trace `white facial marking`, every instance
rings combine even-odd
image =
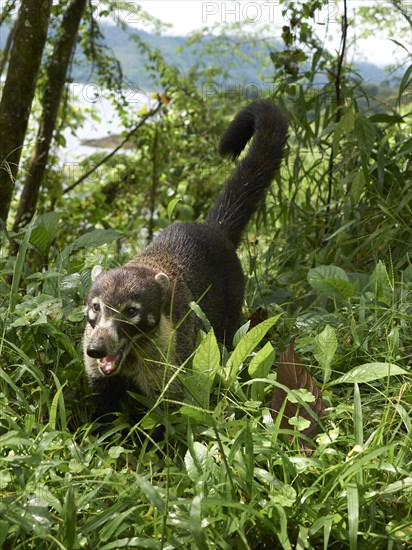
[[[155,325],[156,321],[154,316],[153,315],[149,313],[147,316],[147,320],[149,324],[154,325]]]
[[[97,318],[98,312],[94,311],[91,307],[88,311],[88,315],[89,319],[93,321]]]
[[[87,310],[88,318],[92,321],[96,319],[102,307],[101,302],[99,298],[95,297],[92,301],[92,306]],[[94,309],[95,306],[99,306],[97,310]]]
[[[96,328],[98,328],[104,330],[108,333],[110,338],[114,340],[117,340],[117,333],[115,325],[115,323],[112,317],[106,317],[105,312],[105,307],[104,307],[102,302],[100,302],[101,317]]]

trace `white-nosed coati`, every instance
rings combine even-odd
[[[169,383],[168,395],[180,395],[180,383],[176,380],[170,381],[172,373],[168,366],[184,361],[192,354],[201,320],[188,308],[191,301],[198,302],[213,328],[218,339],[230,343],[239,325],[244,294],[244,276],[236,252],[243,230],[258,206],[281,164],[288,132],[286,119],[278,108],[268,101],[261,100],[251,103],[240,111],[224,133],[219,146],[220,153],[237,158],[253,135],[249,151],[239,163],[203,223],[189,222],[176,223],[162,231],[140,255],[121,267],[105,271],[97,265],[92,271],[92,285],[88,296],[86,309],[87,323],[84,338],[85,366],[91,387],[96,395],[95,418],[118,411],[120,403],[128,390],[133,389],[155,400]]]

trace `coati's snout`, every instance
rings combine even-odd
[[[123,356],[123,349],[120,349],[118,352],[110,354],[106,342],[106,340],[100,336],[90,341],[86,349],[87,355],[91,358],[99,360],[99,366],[101,373],[105,375],[105,376],[113,374],[117,371],[121,364]]]
[[[125,348],[129,351],[130,345],[124,337],[119,333],[119,328],[116,322],[113,318],[105,319],[102,326],[97,322],[94,328],[90,325],[86,328],[84,345],[85,347],[85,353],[94,366],[94,370],[105,376],[109,376],[118,372],[122,364]]]
[[[104,337],[98,337],[91,341],[88,345],[86,350],[89,357],[97,359],[101,359],[109,354],[106,347]]]

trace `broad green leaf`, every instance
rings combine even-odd
[[[248,367],[248,372],[251,378],[266,378],[272,368],[275,357],[275,352],[273,347],[270,342],[267,342],[263,348],[259,350],[256,354],[251,360]]]
[[[340,298],[347,300],[352,297],[355,291],[353,286],[349,281],[348,276],[344,270],[336,266],[327,266],[323,265],[309,270],[307,278],[309,283],[314,289],[331,298]]]
[[[353,108],[348,108],[339,122],[336,126],[333,132],[333,139],[332,146],[334,154],[336,155],[339,149],[343,132],[349,133],[353,130],[355,119],[355,113]]]
[[[329,381],[331,373],[331,366],[337,347],[337,339],[335,330],[327,324],[325,328],[320,334],[315,337],[314,344],[314,356],[321,366],[323,371],[324,383]]]
[[[194,441],[192,446],[187,451],[184,458],[185,465],[188,475],[193,482],[197,482],[202,479],[206,479],[209,477],[211,470],[215,470],[216,465],[212,453],[205,444]]]
[[[58,232],[59,228],[59,214],[56,212],[49,212],[36,218],[36,223],[30,237],[30,244],[36,247],[39,252],[45,257],[46,257],[50,247]]]
[[[284,507],[278,504],[274,503],[274,509],[276,512],[278,524],[276,531],[280,546],[284,550],[292,550],[292,546],[290,542],[289,535],[289,529],[288,524],[289,526],[288,519]]]
[[[10,524],[6,521],[1,520],[0,523],[0,547],[2,547],[4,542],[6,539]]]
[[[363,416],[362,401],[358,383],[354,383],[354,395],[353,399],[354,407],[354,413],[353,417],[354,421],[354,428],[355,444],[362,446],[364,442],[363,429]]]
[[[310,427],[311,423],[310,421],[301,416],[296,416],[288,419],[288,423],[293,426],[297,428],[297,430],[302,431],[306,430]]]
[[[389,484],[385,484],[385,486],[380,486],[375,490],[373,489],[365,493],[365,498],[369,500],[370,499],[378,497],[378,498],[383,495],[393,494],[393,493],[406,490],[410,494],[412,487],[412,477],[408,476]]]
[[[235,348],[243,337],[248,331],[250,326],[250,320],[249,320],[241,326],[236,332],[233,338],[233,342],[232,343],[234,348]]]
[[[273,367],[275,358],[275,352],[270,342],[267,342],[263,348],[259,350],[251,360],[248,367],[248,372],[251,379],[265,379]],[[250,398],[255,401],[262,403],[265,397],[265,382],[256,380],[252,382],[251,393]]]
[[[243,453],[242,461],[245,469],[244,473],[244,477],[247,488],[249,498],[252,499],[254,491],[254,462],[255,456],[253,438],[250,422],[246,419],[246,424],[243,433],[243,439],[244,443],[243,450],[242,455]]]
[[[365,116],[357,112],[355,120],[355,135],[359,145],[361,152],[364,157],[369,157],[370,154],[373,148],[376,133],[376,129],[373,123]]]
[[[277,322],[281,315],[279,314],[266,320],[259,324],[244,335],[229,358],[226,368],[227,382],[230,384],[235,378],[239,368],[246,358],[262,340],[270,328]]]
[[[356,367],[336,380],[332,381],[329,385],[347,383],[353,384],[354,383],[359,383],[370,382],[394,375],[410,375],[410,373],[402,368],[394,364],[381,362],[376,362],[372,363],[367,363]]]
[[[354,289],[351,283],[336,279],[324,279],[321,283],[317,288],[318,291],[327,296],[331,298],[340,298],[346,300],[352,297],[354,293]]]
[[[186,385],[199,406],[204,409],[208,409],[211,390],[215,376],[220,367],[220,353],[218,344],[213,330],[210,330],[197,349],[193,358],[192,372],[186,381]]]
[[[139,486],[151,504],[162,514],[166,511],[165,505],[157,487],[154,487],[148,480],[141,476],[135,473],[135,478]]]
[[[369,119],[372,123],[377,123],[381,122],[391,124],[403,122],[403,120],[402,116],[395,112],[395,113],[391,114],[385,113],[380,113],[370,116]]]
[[[208,426],[213,426],[215,422],[211,413],[200,407],[195,406],[188,404],[180,407],[179,411],[183,416],[187,417],[192,420],[193,419],[196,423]],[[186,384],[186,380],[185,383],[190,389],[190,384]]]
[[[14,430],[0,436],[0,449],[3,453],[6,448],[16,446],[18,447],[23,446],[28,446],[31,444],[30,440],[22,437],[18,435],[20,433]]]
[[[370,277],[370,285],[372,290],[374,294],[375,300],[379,301],[387,305],[390,305],[392,297],[391,282],[385,265],[380,259]]]
[[[308,280],[311,285],[313,285],[320,281],[324,279],[336,279],[345,281],[349,280],[347,273],[341,268],[336,266],[330,265],[322,265],[315,268],[310,269],[308,275]]]
[[[341,141],[343,131],[343,127],[341,124],[337,124],[334,129],[333,131],[332,150],[334,155],[336,155]]]
[[[170,222],[172,219],[172,215],[174,210],[177,205],[181,200],[180,198],[174,198],[168,203],[167,210],[167,215]]]
[[[30,244],[32,244],[41,254],[44,258],[47,254],[47,252],[51,243],[50,235],[46,229],[42,226],[38,226],[33,229],[30,239]]]
[[[102,230],[104,229],[97,229],[87,233],[76,239],[61,252],[60,257],[60,261],[63,262],[67,260],[74,252],[83,248],[91,248],[98,247],[111,242],[122,237],[122,234],[112,229]]]
[[[310,403],[314,403],[316,400],[316,396],[311,392],[305,388],[298,389],[291,389],[289,393],[287,394],[287,398],[291,403],[298,404],[302,402]]]
[[[354,106],[349,106],[340,121],[345,131],[349,133],[353,130],[355,121],[355,111],[353,107]]]
[[[365,175],[363,171],[358,171],[355,175],[350,187],[350,195],[352,199],[354,204],[357,205],[360,199],[362,193],[365,187],[366,182]]]
[[[112,458],[116,459],[120,457],[125,450],[122,446],[121,446],[113,445],[115,446],[111,446],[108,451],[108,455]]]
[[[49,425],[52,430],[56,430],[57,412],[59,412],[60,422],[60,426],[63,431],[67,428],[67,422],[65,406],[64,399],[63,390],[66,384],[66,381],[62,386],[54,372],[52,373],[57,389],[56,393],[53,398],[49,413]]]
[[[15,311],[21,315],[10,325],[16,327],[21,326],[45,324],[49,322],[49,317],[56,318],[61,310],[61,303],[57,300],[53,298],[51,299],[46,295],[39,294],[34,301],[33,299],[28,305],[21,303]]]
[[[48,505],[39,491],[40,495],[33,495],[28,501],[25,511],[25,518],[31,525],[33,531],[37,534],[41,536],[50,530],[52,523],[52,517]]]

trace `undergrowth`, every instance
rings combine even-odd
[[[390,263],[379,262],[371,274],[348,273],[335,265],[307,269],[306,292],[293,304],[276,300],[266,287],[264,276],[258,288],[252,281],[263,265],[251,268],[246,303],[261,306],[269,318],[251,327],[247,322],[236,334],[233,352],[220,348],[211,330],[203,332],[190,369],[184,375],[188,396],[185,403],[169,403],[165,397],[136,425],[122,415],[104,435],[97,435],[90,421],[91,404],[81,362],[84,298],[88,288],[92,253],[81,252],[118,237],[102,229],[63,250],[41,273],[31,273],[25,260],[46,221],[41,217],[26,230],[18,256],[13,263],[3,263],[0,390],[2,403],[0,423],[0,481],[2,496],[0,504],[0,543],[3,548],[223,548],[300,548],[407,548],[412,535],[410,515],[412,483],[410,361],[411,269],[396,273]],[[322,390],[326,412],[312,441],[302,434],[304,420],[297,414],[287,429],[280,427],[281,416],[271,415],[271,396],[276,384],[276,360],[293,338],[297,353]],[[293,394],[304,407],[304,390]],[[161,439],[153,437],[159,426],[165,427]],[[7,282],[11,271],[14,275],[12,285]]]

